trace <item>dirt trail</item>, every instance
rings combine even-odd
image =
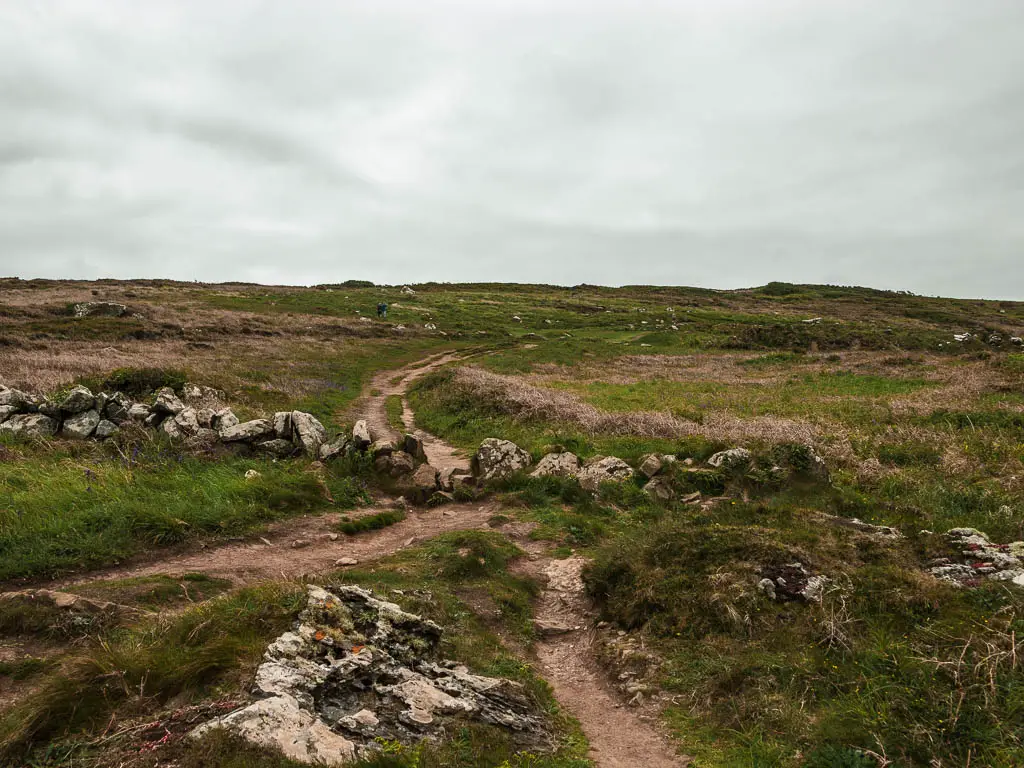
[[[592,653],[591,615],[580,574],[585,561],[577,557],[557,561],[548,556],[546,544],[530,540],[514,523],[505,529],[530,554],[516,565],[519,570],[548,581],[538,605],[537,621],[569,630],[554,634],[545,633],[534,648],[542,670],[561,705],[579,721],[591,745],[590,756],[598,768],[677,768],[688,765],[688,759],[677,755],[653,727],[615,697]],[[100,579],[197,572],[228,579],[238,585],[264,579],[302,577],[336,569],[335,562],[345,556],[361,562],[383,557],[448,531],[486,528],[489,521],[499,510],[495,504],[451,504],[438,509],[411,511],[403,521],[386,528],[351,537],[332,534],[331,529],[343,513],[293,519],[272,525],[260,539],[182,553],[165,553],[144,563],[97,572],[52,584],[62,588]],[[413,428],[413,414],[404,398],[409,383],[440,366],[461,358],[452,353],[428,357],[424,363],[375,375],[359,412],[378,436],[399,437],[389,425],[384,403],[387,395],[403,395],[403,420],[407,429]],[[449,445],[432,435],[417,430],[432,465],[468,467],[468,461]],[[354,517],[381,511],[379,505],[348,513]]]
[[[271,578],[296,578],[336,569],[335,562],[342,557],[353,558],[361,562],[382,557],[449,531],[484,528],[498,509],[490,504],[457,504],[438,509],[410,511],[405,520],[376,531],[351,536],[331,533],[331,527],[344,513],[335,513],[291,520],[271,526],[260,539],[179,554],[132,566],[105,570],[57,583],[52,586],[64,588],[101,579],[115,579],[163,574],[177,575],[196,572],[227,579],[238,585]],[[371,507],[347,513],[352,517],[380,512],[383,508]]]
[[[534,550],[535,559],[522,563],[521,570],[547,579],[537,610],[536,620],[550,627],[551,633],[542,633],[535,650],[543,674],[552,687],[556,698],[580,723],[591,745],[589,756],[599,768],[680,768],[689,764],[689,759],[678,755],[654,728],[629,709],[612,693],[604,671],[597,665],[592,649],[591,615],[581,576],[586,560],[577,556],[560,560],[538,555]],[[528,549],[537,549],[527,544]]]
[[[469,468],[469,460],[456,449],[428,432],[414,428],[414,414],[405,397],[409,385],[417,379],[448,363],[463,359],[460,355],[452,353],[440,353],[398,370],[385,371],[375,375],[369,386],[369,394],[360,400],[355,413],[366,420],[375,438],[399,439],[402,435],[391,427],[386,410],[386,399],[390,396],[401,394],[403,406],[402,419],[406,430],[422,440],[429,463],[439,469],[448,467]]]

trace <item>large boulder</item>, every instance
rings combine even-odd
[[[153,412],[171,416],[176,415],[182,411],[185,407],[184,403],[177,397],[173,389],[169,387],[162,387],[157,393],[152,408]]]
[[[20,414],[12,416],[0,424],[0,431],[28,437],[47,437],[55,435],[59,427],[59,421],[45,415],[36,413],[37,414]]]
[[[408,501],[415,504],[425,504],[437,489],[438,472],[436,468],[427,463],[419,465],[413,473],[402,476],[399,482],[399,489]]]
[[[531,455],[511,441],[494,438],[487,438],[481,444],[472,461],[473,472],[480,479],[486,481],[504,478],[524,469],[532,463]]]
[[[95,316],[108,317],[121,317],[129,313],[128,306],[116,302],[98,301],[90,302],[77,303],[73,305],[74,318],[82,318]]]
[[[18,408],[14,406],[8,405],[0,405],[0,422],[6,421],[10,417],[18,412]]]
[[[578,475],[578,480],[581,486],[586,490],[593,492],[597,491],[603,482],[614,482],[619,483],[624,482],[632,478],[634,473],[631,467],[621,459],[614,457],[596,457],[587,461]]]
[[[752,460],[752,455],[750,451],[744,448],[737,447],[716,453],[708,459],[708,463],[711,467],[726,469],[741,469],[749,465]]]
[[[357,420],[353,426],[352,433],[352,440],[356,450],[365,450],[375,441],[366,420]]]
[[[577,476],[581,465],[580,459],[576,454],[569,452],[559,452],[557,453],[549,453],[542,457],[531,474],[532,477],[544,477],[551,476],[572,478]]]
[[[293,411],[290,416],[290,420],[293,432],[292,439],[309,455],[317,458],[321,446],[326,442],[327,434],[323,424],[309,413],[298,411]]]
[[[266,419],[256,419],[219,430],[220,439],[224,442],[251,442],[266,438],[273,438],[274,432],[274,426],[272,422]]]
[[[60,410],[66,414],[75,414],[89,410],[94,408],[96,400],[92,392],[84,386],[79,385],[72,388],[60,403]]]
[[[74,414],[63,421],[62,434],[67,437],[81,439],[91,437],[95,431],[101,420],[99,413],[93,409]]]
[[[647,482],[643,487],[644,492],[653,498],[662,501],[668,501],[675,497],[674,488],[662,477],[654,477]]]
[[[458,467],[445,467],[440,470],[438,474],[438,485],[441,491],[446,492],[452,492],[461,487],[473,486],[474,480],[471,472],[465,469]]]

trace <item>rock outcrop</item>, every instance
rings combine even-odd
[[[985,533],[973,528],[953,528],[946,533],[946,537],[951,546],[959,553],[959,560],[952,558],[938,558],[930,562],[929,572],[938,578],[958,586],[977,586],[985,580],[1008,582],[1018,586],[1024,586],[1024,541],[1017,541],[1006,544],[998,544],[990,541]]]
[[[307,606],[293,629],[272,641],[256,674],[253,704],[203,724],[193,732],[194,737],[220,727],[262,746],[276,746],[293,759],[310,763],[328,763],[373,757],[387,741],[410,745],[424,741],[438,741],[470,723],[486,724],[506,731],[518,748],[542,752],[550,747],[551,735],[545,718],[520,684],[504,679],[474,675],[464,666],[439,658],[440,627],[356,586],[341,586],[328,590],[309,584]]]
[[[548,453],[540,459],[535,468],[531,473],[531,477],[544,477],[551,476],[572,478],[577,476],[582,463],[576,454],[569,452]]]

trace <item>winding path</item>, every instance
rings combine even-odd
[[[677,755],[655,728],[617,698],[591,651],[593,618],[580,575],[586,560],[578,557],[560,560],[549,557],[546,543],[530,540],[522,525],[510,525],[503,530],[530,554],[519,563],[518,569],[546,582],[537,607],[537,620],[570,628],[569,632],[541,637],[534,649],[540,668],[562,707],[578,720],[591,746],[590,757],[598,768],[675,768],[688,765],[689,759]],[[494,503],[448,505],[436,510],[411,511],[403,522],[378,530],[349,537],[329,532],[342,513],[293,519],[272,525],[261,539],[154,557],[145,563],[98,572],[52,585],[64,588],[87,581],[171,573],[200,572],[242,584],[264,579],[308,577],[336,568],[335,561],[345,556],[361,562],[385,556],[448,531],[484,528],[499,509]],[[411,382],[447,363],[462,359],[454,354],[438,354],[401,369],[376,374],[360,402],[360,412],[377,437],[400,437],[389,423],[385,405],[388,395],[403,396],[403,426],[421,439],[431,465],[468,467],[468,458],[438,437],[417,429],[405,394]],[[379,505],[350,512],[352,518],[381,511]]]

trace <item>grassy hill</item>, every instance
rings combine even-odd
[[[240,416],[252,419],[284,409],[309,410],[333,430],[350,429],[372,375],[453,350],[463,359],[418,380],[407,395],[418,426],[471,453],[487,436],[511,439],[538,459],[553,450],[620,457],[635,466],[649,453],[672,455],[676,499],[652,500],[637,479],[587,495],[575,481],[517,476],[481,490],[476,498],[501,507],[491,532],[424,541],[345,578],[400,591],[397,599],[458,629],[456,656],[476,669],[513,675],[556,711],[531,655],[534,581],[513,574],[521,554],[505,533],[518,524],[560,557],[575,552],[592,560],[583,578],[603,627],[594,648],[615,683],[635,681],[623,704],[647,711],[698,766],[1017,766],[1024,751],[1024,586],[979,578],[959,587],[930,574],[938,559],[965,561],[944,534],[953,527],[977,528],[999,545],[1024,539],[1024,303],[934,298],[864,288],[776,283],[736,292],[686,288],[453,284],[374,286],[357,281],[308,288],[147,280],[94,282],[0,279],[0,385],[51,395],[81,383],[96,389],[132,381],[141,389],[186,380],[222,389]],[[243,694],[264,646],[295,616],[297,585],[288,579],[244,586],[195,574],[192,588],[177,573],[123,583],[91,572],[133,559],[262,535],[268,524],[351,510],[387,487],[365,461],[319,466],[247,456],[201,456],[159,439],[143,444],[31,442],[0,434],[0,577],[6,590],[72,576],[94,593],[135,606],[171,605],[164,617],[70,626],[55,614],[0,607],[0,765],[115,765],[131,752],[139,765],[291,765],[281,757],[229,743],[179,740],[140,756],[130,728]],[[452,743],[415,753],[399,750],[378,765],[588,766],[584,736],[564,718],[556,751],[542,759],[489,747],[481,734],[453,734]],[[819,601],[768,599],[758,582],[794,572],[792,563],[828,580]],[[738,471],[706,467],[707,457],[734,446],[751,451],[751,464]],[[86,316],[75,306],[106,302],[126,307]],[[824,459],[828,478],[808,472],[808,450]],[[451,567],[472,552],[483,568]],[[388,403],[390,418],[399,420],[400,399]]]

